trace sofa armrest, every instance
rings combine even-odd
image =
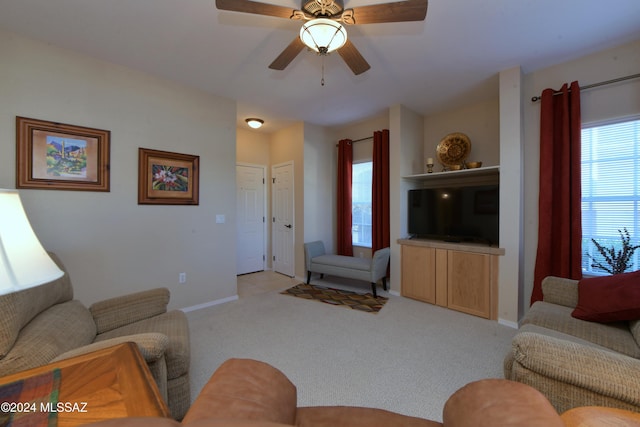
[[[578,280],[563,278],[553,276],[549,276],[543,279],[542,283],[543,301],[573,308],[577,306],[578,300]]]
[[[182,421],[185,426],[200,421],[207,423],[212,418],[222,419],[255,420],[292,425],[295,425],[297,406],[297,399],[296,388],[281,371],[266,363],[249,359],[229,359],[218,368],[204,386]]]
[[[170,297],[169,289],[163,288],[157,288],[121,296],[97,302],[91,305],[89,309],[95,321],[97,330],[97,334],[99,334],[158,315],[166,312]]]
[[[520,332],[513,339],[512,346],[514,365],[518,365],[548,380],[566,384],[637,407],[640,406],[640,360],[611,351],[532,332]]]
[[[470,383],[455,392],[446,402],[443,411],[443,427],[564,427],[562,420],[551,404],[542,394],[532,387],[524,384],[502,379],[485,379]]]
[[[305,258],[305,263],[307,271],[311,270],[310,269],[311,263],[312,258],[325,254],[325,250],[324,245],[322,241],[315,241],[313,242],[309,242],[304,244]]]
[[[373,283],[386,276],[390,255],[390,248],[381,248],[375,252],[372,258],[372,266],[371,270],[372,274],[371,281]]]
[[[127,342],[134,342],[137,346],[142,356],[147,363],[155,362],[163,357],[169,345],[169,339],[165,334],[159,333],[142,333],[140,334],[123,336],[95,342],[66,352],[59,355],[53,360],[56,361],[78,356]]]

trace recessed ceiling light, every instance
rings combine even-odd
[[[261,127],[264,123],[265,122],[261,119],[255,118],[248,118],[244,121],[252,128],[257,129]]]

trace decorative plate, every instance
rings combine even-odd
[[[442,139],[438,145],[436,151],[438,159],[443,165],[447,166],[460,165],[466,158],[469,154],[471,149],[471,143],[469,137],[463,133],[456,132],[449,134]]]

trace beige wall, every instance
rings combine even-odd
[[[408,190],[415,185],[401,177],[423,172],[424,136],[424,117],[402,105],[393,105],[390,110],[390,236],[391,244],[390,267],[390,289],[400,294],[401,277],[401,268],[400,247],[397,243],[398,239],[407,237],[407,204]]]
[[[304,242],[322,240],[327,251],[334,247],[336,208],[335,186],[337,174],[335,156],[335,142],[329,137],[326,129],[315,125],[305,124],[304,131],[304,198],[303,202],[304,216]],[[304,265],[302,271],[304,275]]]
[[[238,128],[236,131],[237,140],[236,157],[237,162],[266,166],[270,165],[270,134],[255,131],[246,129]]]
[[[500,164],[500,136],[499,127],[500,121],[499,100],[496,95],[496,98],[459,109],[431,115],[425,117],[424,156],[422,165],[426,165],[426,159],[430,157],[434,159],[435,163],[434,171],[440,171],[442,166],[437,159],[436,148],[440,141],[447,135],[454,132],[461,132],[467,135],[471,141],[471,150],[466,161],[482,161],[484,166],[495,166]],[[426,166],[423,166],[422,173],[426,172]]]
[[[524,76],[523,90],[524,132],[524,190],[525,194],[523,227],[524,233],[524,278],[525,290],[522,296],[528,308],[532,288],[537,242],[537,228],[538,214],[537,210],[539,170],[539,131],[540,109],[539,102],[534,103],[530,101],[532,96],[539,96],[546,87],[558,89],[564,84],[577,80],[581,86],[635,74],[640,70],[640,41],[631,43],[531,73]],[[603,86],[581,92],[581,106],[583,122],[588,122],[640,114],[640,78],[624,82]]]
[[[389,114],[387,110],[385,112],[367,119],[355,122],[343,126],[335,127],[330,130],[336,145],[339,140],[343,139],[360,140],[366,138],[370,138],[365,140],[354,143],[353,148],[353,158],[354,162],[365,161],[369,161],[372,159],[373,147],[373,133],[378,130],[389,129]],[[337,159],[337,148],[335,156]]]
[[[523,271],[523,202],[524,198],[523,173],[524,158],[523,153],[522,74],[520,66],[501,71],[499,78],[500,99],[500,247],[504,248],[505,254],[499,258],[498,318],[503,323],[515,328],[524,311],[523,294],[524,290]]]
[[[210,301],[232,298],[236,295],[235,260],[235,161],[236,152],[235,102],[182,87],[161,79],[0,31],[0,92],[2,96],[0,107],[0,188],[15,188],[15,115],[111,130],[111,191],[102,193],[78,191],[20,190],[27,213],[37,234],[45,247],[58,253],[69,269],[77,298],[88,304],[100,299],[159,286],[167,286],[172,294],[171,307],[187,307]],[[200,206],[145,206],[137,204],[138,147],[200,155]],[[178,285],[179,272],[187,273],[187,283]],[[226,215],[225,224],[215,224],[216,214]]]

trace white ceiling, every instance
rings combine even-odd
[[[520,65],[526,73],[640,38],[640,0],[430,0],[426,20],[419,22],[349,26],[347,34],[371,66],[371,70],[355,77],[336,53],[323,58],[305,50],[283,71],[269,70],[268,66],[299,32],[300,21],[216,10],[215,0],[0,0],[0,28],[169,79],[238,101],[238,122],[252,115],[266,120],[262,131],[271,132],[299,120],[323,126],[338,126],[379,114],[392,105],[400,103],[419,113],[428,114],[496,96],[499,71]],[[344,0],[345,8],[390,2],[394,0]],[[259,0],[265,2],[300,9],[300,0]],[[323,64],[325,85],[321,85]]]

